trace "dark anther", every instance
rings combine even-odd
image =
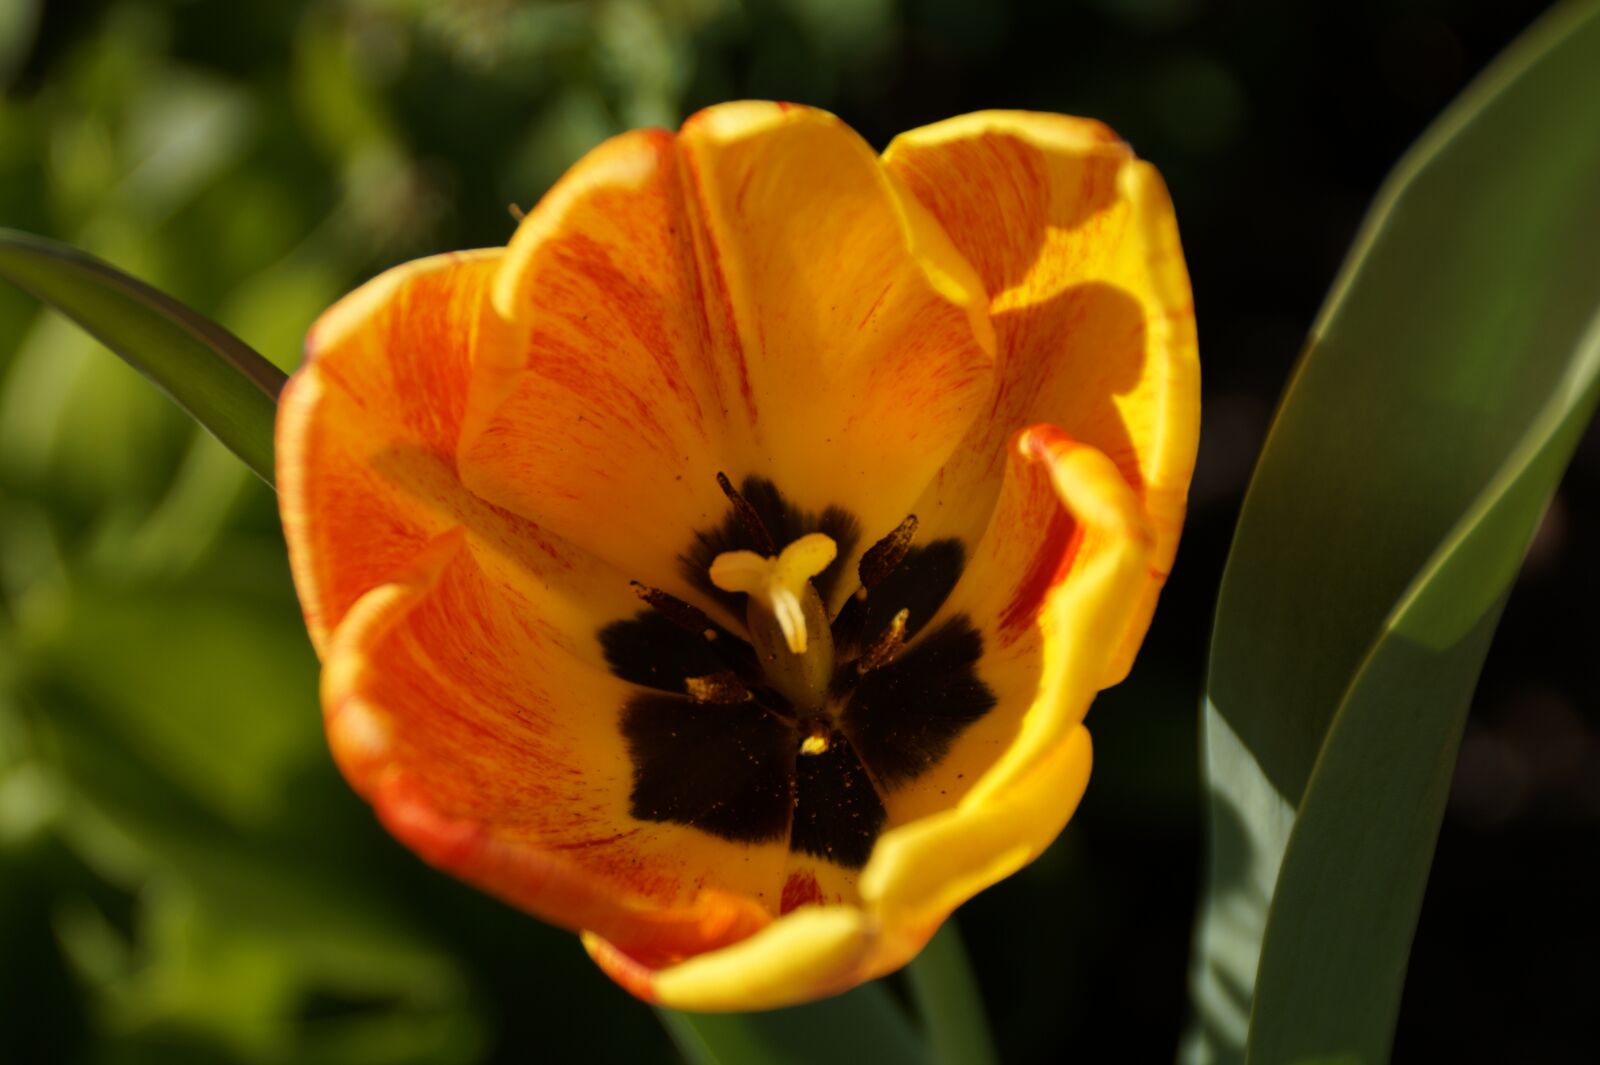
[[[886,577],[895,570],[906,557],[918,526],[915,514],[908,516],[893,530],[877,542],[863,554],[858,566],[858,573],[861,584],[862,594],[874,588]]]
[[[763,556],[770,557],[778,553],[770,532],[758,512],[745,497],[736,490],[727,476],[719,471],[716,476],[719,485],[733,506],[747,535],[754,545],[754,550]]]
[[[917,517],[913,514],[908,516],[894,529],[878,541],[864,553],[858,565],[859,588],[844,604],[834,618],[831,628],[837,656],[842,660],[849,660],[860,646],[869,611],[866,603],[869,592],[895,573],[911,552],[911,545],[918,527]],[[862,672],[876,666],[858,663]],[[881,634],[873,646],[882,643]],[[889,653],[899,649],[897,644]]]
[[[903,608],[896,613],[889,624],[856,661],[857,672],[864,674],[887,664],[904,648],[906,640],[906,630],[909,617],[909,609]]]
[[[717,627],[710,617],[696,607],[670,594],[637,581],[631,581],[630,586],[639,598],[680,628],[710,640],[717,639]]]

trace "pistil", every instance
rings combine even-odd
[[[822,712],[834,667],[833,643],[828,615],[811,579],[825,570],[834,560],[837,549],[833,540],[823,533],[812,533],[793,541],[773,558],[745,550],[723,552],[712,561],[709,572],[712,583],[722,590],[747,595],[746,621],[755,651],[768,680],[803,715]]]

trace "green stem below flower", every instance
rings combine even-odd
[[[959,930],[952,919],[946,923],[906,970],[915,1005],[929,1039],[934,1065],[998,1065],[998,1058],[980,995]]]

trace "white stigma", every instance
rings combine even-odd
[[[768,558],[751,551],[742,550],[720,553],[712,562],[708,573],[714,585],[725,591],[745,594],[768,610],[778,622],[789,650],[798,655],[807,651],[807,627],[801,599],[808,582],[830,565],[836,556],[836,543],[824,533],[811,533],[790,543],[774,558]]]

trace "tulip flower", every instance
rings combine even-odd
[[[527,215],[506,248],[436,256],[393,269],[339,302],[317,322],[279,410],[277,474],[295,581],[321,661],[327,734],[339,767],[392,833],[428,861],[542,918],[577,931],[604,971],[642,999],[694,1010],[771,1008],[832,994],[904,965],[960,903],[1034,859],[1066,825],[1090,774],[1089,702],[1128,671],[1175,553],[1196,446],[1198,384],[1191,296],[1170,202],[1158,174],[1098,122],[1003,111],[964,116],[899,136],[881,157],[831,114],[753,101],[712,107],[673,132],[627,132],[590,151]]]

